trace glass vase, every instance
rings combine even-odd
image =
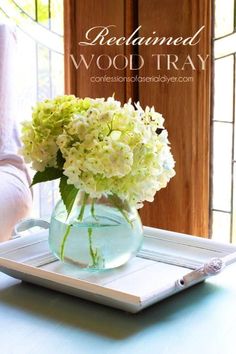
[[[141,246],[143,238],[143,227],[138,213],[136,208],[132,207],[125,201],[123,201],[114,195],[105,195],[98,199],[92,199],[85,193],[79,192],[69,216],[62,200],[57,203],[52,214],[49,233],[49,244],[52,251],[59,259],[66,263],[70,263],[78,266],[82,268],[99,269],[111,269],[122,265],[136,255]]]

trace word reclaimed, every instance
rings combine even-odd
[[[81,48],[77,57],[72,54],[69,55],[76,70],[79,70],[80,68],[88,70],[92,67],[96,66],[99,70],[104,71],[108,70],[111,68],[118,70],[123,70],[127,68],[134,71],[139,70],[145,66],[145,61],[143,56],[139,54],[129,54],[131,55],[119,54],[109,55],[105,53],[97,54],[89,53],[91,54],[82,53],[82,47],[105,46],[154,46],[158,47],[164,45],[168,47],[171,46],[188,46],[192,47],[197,45],[201,39],[201,34],[203,33],[205,26],[200,27],[194,34],[185,38],[181,36],[175,38],[171,36],[167,37],[163,36],[157,36],[155,31],[153,31],[151,36],[145,37],[139,36],[142,26],[137,27],[129,37],[117,37],[111,34],[116,28],[115,24],[107,26],[96,26],[88,29],[85,34],[85,40],[78,43]],[[170,71],[171,70],[177,71],[192,70],[205,70],[209,61],[209,55],[207,54],[202,55],[200,54],[190,55],[185,53],[180,55],[167,53],[155,53],[149,54],[153,66],[157,71],[164,70]]]
[[[114,36],[109,38],[110,30],[117,27],[114,24],[109,26],[96,26],[91,28],[86,32],[85,36],[88,41],[83,41],[79,42],[79,46],[96,45],[119,45],[117,46],[124,45],[164,45],[162,44],[171,45],[176,45],[174,46],[182,45],[186,46],[187,45],[193,46],[200,42],[200,35],[203,30],[205,26],[202,27],[196,31],[194,35],[186,38],[180,37],[176,38],[170,37],[159,37],[155,36],[143,37],[137,36],[138,32],[141,30],[142,26],[140,25],[128,38],[122,37],[118,38]],[[152,34],[155,35],[157,31],[153,31]]]

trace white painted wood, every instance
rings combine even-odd
[[[204,239],[152,228],[144,227],[145,236],[142,249],[136,257],[125,265],[116,269],[100,272],[81,270],[73,266],[67,265],[57,260],[48,247],[48,231],[42,231],[30,236],[22,237],[0,244],[0,270],[14,277],[73,295],[132,312],[137,312],[150,305],[206,279],[210,274],[205,269],[212,269],[209,265],[209,261],[213,258],[217,260],[220,269],[213,269],[212,274],[219,272],[222,268],[236,261],[236,247],[232,245],[219,243]]]

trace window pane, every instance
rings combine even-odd
[[[216,59],[224,56],[232,54],[236,52],[236,33],[221,39],[216,40],[214,44],[214,56]]]
[[[229,123],[214,122],[213,127],[213,209],[228,211],[231,212],[231,193],[232,159],[232,135],[233,125]]]
[[[0,2],[0,18],[4,20],[9,19],[17,25],[17,36],[18,50],[17,57],[18,63],[17,67],[18,71],[18,76],[16,80],[16,84],[18,93],[17,98],[20,104],[19,121],[31,119],[32,108],[38,100],[42,100],[59,95],[64,94],[64,67],[63,44],[63,0],[28,0],[24,1],[18,0],[5,0]],[[32,215],[38,217],[40,216],[46,218],[50,216],[52,208],[56,200],[56,195],[55,191],[57,183],[52,182],[33,187],[34,191],[34,208]],[[50,30],[51,21],[55,23],[54,32]],[[35,16],[35,5],[37,5],[37,16]],[[52,3],[55,9],[50,12]],[[35,171],[30,171],[32,177]],[[33,19],[37,18],[38,22]]]
[[[15,0],[15,2],[26,14],[34,19],[35,19],[35,1],[29,0]]]
[[[18,59],[17,57],[18,67],[17,73],[18,75],[16,80],[17,92],[17,105],[20,109],[19,121],[30,119],[32,110],[32,107],[35,103],[37,99],[37,74],[36,48],[35,41],[31,38],[21,31],[17,31],[17,38],[18,46],[17,51]]]
[[[225,242],[236,241],[236,163],[233,168],[233,160],[236,160],[236,127],[235,123],[236,115],[236,104],[235,100],[236,86],[235,70],[236,36],[235,26],[236,24],[236,0],[215,0],[215,7],[214,20],[215,30],[214,53],[215,64],[214,67],[214,95],[213,118],[213,130],[212,171],[212,239]]]
[[[233,168],[233,183],[234,187],[233,196],[233,204],[232,221],[232,242],[236,243],[236,163],[234,163]]]
[[[225,58],[219,59],[215,61],[215,66],[214,89],[214,112],[213,119],[223,121],[233,121],[233,78],[234,60],[233,55]]]
[[[5,16],[5,18],[11,19],[11,21],[15,23],[18,27],[37,42],[59,53],[63,53],[64,48],[63,41],[63,37],[59,34],[51,31],[45,26],[39,24],[23,13],[15,3],[10,0],[0,1],[0,7],[1,11]],[[63,2],[63,0],[55,0],[59,3],[63,4]],[[63,28],[60,32],[61,33],[63,32]],[[64,16],[61,13],[60,16]],[[62,8],[63,5],[61,5],[61,10]]]
[[[63,55],[57,53],[52,51],[51,54],[51,76],[52,88],[51,86],[52,94],[51,92],[52,97],[54,97],[58,95],[61,95],[64,91],[64,59]]]
[[[51,86],[50,57],[50,50],[47,48],[43,46],[39,45],[37,45],[37,50],[38,80],[38,100],[41,101],[46,99],[50,97],[51,95]]]
[[[63,15],[63,1],[51,0],[51,30],[61,35],[63,35],[63,24],[64,20]]]
[[[47,0],[38,0],[36,1],[37,9],[37,22],[45,26],[45,27],[49,27],[50,25],[50,16],[49,18],[50,12],[49,1]]]
[[[234,28],[234,0],[215,0],[215,38],[217,38],[233,32]]]
[[[230,237],[231,219],[231,215],[228,213],[213,211],[212,230],[213,237],[214,241],[225,242],[230,242]]]
[[[49,219],[54,205],[53,202],[54,202],[53,193],[53,183],[49,181],[49,182],[42,183],[38,186],[39,190],[40,202],[40,215],[43,216],[44,219]]]
[[[234,78],[234,154],[233,159],[236,160],[236,123],[235,125],[236,117],[236,53],[234,56],[234,76],[233,74]],[[236,205],[235,206],[236,208]]]

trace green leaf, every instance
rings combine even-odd
[[[68,215],[68,217],[70,213],[74,204],[74,202],[79,190],[72,184],[69,184],[67,183],[68,177],[67,177],[63,175],[61,178],[59,186],[61,197],[63,201],[67,211]]]
[[[62,155],[60,148],[57,152],[57,158],[56,156],[57,165],[59,169],[63,169],[63,166],[65,162],[65,160]]]
[[[36,172],[36,173],[33,178],[31,185],[32,186],[38,183],[54,180],[60,178],[62,175],[62,170],[60,170],[57,168],[52,167],[48,167],[43,171],[42,172],[40,171]]]

